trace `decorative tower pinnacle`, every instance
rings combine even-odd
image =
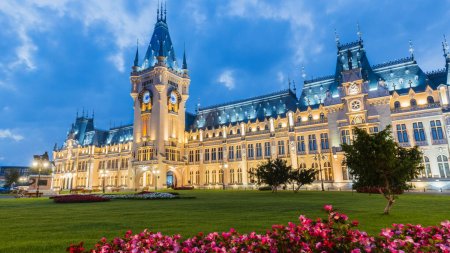
[[[444,54],[444,58],[445,57],[447,62],[449,62],[450,61],[450,57],[449,46],[447,42],[445,34],[442,36],[444,37],[444,41],[442,43],[443,50]]]
[[[301,71],[301,75],[304,80],[305,80],[306,76],[305,68],[306,67],[302,66]]]
[[[409,52],[412,59],[414,60],[414,48],[411,40],[409,40]]]
[[[335,34],[335,38],[336,46],[339,47],[340,45],[340,41],[339,36],[336,30],[337,29],[334,30]]]
[[[361,43],[362,39],[362,32],[360,30],[360,26],[358,21],[357,26],[357,33],[358,39]]]
[[[159,43],[159,49],[157,59],[158,63],[160,63],[160,64],[164,63],[166,56],[165,58],[164,51],[164,41],[160,40]]]
[[[188,73],[188,69],[186,57],[186,51],[184,46],[183,58],[182,67],[183,73],[187,75]]]
[[[138,69],[139,63],[139,59],[138,44],[138,38],[137,40],[137,44],[135,57],[133,67],[132,66],[133,71],[137,71]]]

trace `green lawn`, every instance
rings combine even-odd
[[[121,235],[129,228],[136,232],[147,228],[169,234],[179,233],[183,236],[191,236],[199,232],[225,231],[232,227],[241,232],[257,231],[262,233],[273,224],[278,223],[296,222],[299,215],[304,214],[310,217],[324,217],[322,210],[323,204],[331,204],[350,217],[360,221],[360,228],[373,234],[392,223],[420,223],[424,225],[438,224],[441,220],[450,219],[450,195],[440,195],[410,194],[400,196],[389,216],[381,215],[386,201],[380,196],[347,192],[318,192],[304,191],[297,194],[290,192],[281,192],[274,194],[268,192],[246,191],[182,191],[182,196],[195,196],[195,199],[159,200],[114,200],[102,203],[72,204],[54,204],[50,199],[0,199],[0,227],[0,252],[63,252],[70,243],[84,241],[86,246],[90,248],[99,239],[104,236],[108,238]]]

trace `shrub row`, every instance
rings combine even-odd
[[[96,202],[103,202],[111,200],[102,196],[96,195],[61,195],[59,196],[49,197],[54,200],[55,203],[77,203]]]
[[[82,243],[68,247],[67,251],[73,253],[89,252],[93,253],[140,252],[176,252],[191,253],[215,252],[219,253],[234,252],[347,252],[355,253],[366,252],[376,253],[381,252],[443,252],[450,253],[450,222],[446,221],[437,226],[423,227],[419,225],[410,225],[394,224],[391,228],[383,229],[378,237],[373,237],[364,232],[357,230],[358,221],[350,222],[345,214],[338,213],[331,205],[327,205],[323,208],[328,212],[328,218],[312,220],[304,216],[299,216],[299,224],[291,223],[284,225],[275,225],[264,234],[258,234],[254,232],[247,234],[241,234],[232,229],[227,232],[218,233],[214,232],[206,235],[200,234],[183,241],[180,235],[169,236],[145,230],[138,234],[133,235],[131,231],[127,232],[123,238],[116,238],[110,241],[103,237],[90,251],[85,251]]]

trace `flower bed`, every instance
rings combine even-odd
[[[55,203],[77,203],[96,202],[102,202],[109,201],[110,199],[97,195],[63,195],[59,196],[54,196],[49,199],[53,199]]]
[[[443,252],[450,253],[450,222],[446,221],[437,226],[423,227],[419,225],[410,225],[394,224],[391,228],[383,229],[378,237],[369,236],[366,232],[357,230],[358,221],[349,222],[347,215],[336,212],[330,204],[324,207],[328,214],[328,218],[312,220],[301,215],[298,224],[292,223],[286,225],[275,225],[264,234],[258,234],[254,232],[247,234],[241,234],[232,229],[227,232],[219,233],[215,232],[205,235],[201,233],[183,241],[180,235],[168,236],[164,235],[159,232],[155,233],[147,230],[135,235],[129,230],[123,238],[116,238],[109,242],[105,237],[101,239],[91,251],[85,251],[82,243],[75,245],[70,245],[67,251],[73,253],[89,252],[94,253],[137,252],[181,252],[185,253],[222,252],[334,252],[349,252],[353,253],[366,252]]]
[[[101,195],[105,198],[112,199],[144,199],[148,200],[153,199],[170,199],[179,198],[179,197],[169,193],[154,192],[150,192],[148,193],[128,194],[115,194]]]

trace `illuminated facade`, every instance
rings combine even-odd
[[[366,128],[368,132],[376,132],[392,124],[394,137],[402,147],[411,147],[417,145],[423,150],[425,169],[414,183],[418,188],[437,189],[450,186],[449,152],[450,120],[449,100],[450,70],[450,53],[446,40],[443,44],[445,68],[431,73],[423,72],[414,58],[414,50],[410,45],[410,57],[377,65],[370,65],[360,34],[357,41],[343,45],[336,38],[337,50],[336,70],[332,75],[305,81],[299,98],[295,88],[234,102],[199,108],[193,114],[186,111],[186,102],[189,96],[190,81],[185,54],[180,69],[169,34],[165,12],[158,10],[157,24],[142,63],[137,52],[130,76],[132,97],[134,108],[134,123],[130,125],[104,130],[94,129],[94,119],[84,115],[77,117],[63,146],[55,148],[53,155],[56,167],[53,178],[53,189],[100,188],[104,185],[109,188],[126,189],[177,186],[193,186],[197,188],[220,188],[224,185],[233,188],[252,188],[254,184],[249,172],[267,158],[284,158],[295,168],[313,168],[319,171],[314,188],[323,180],[327,189],[342,189],[351,187],[352,177],[342,164],[343,154],[339,145],[352,142],[354,127]]]

